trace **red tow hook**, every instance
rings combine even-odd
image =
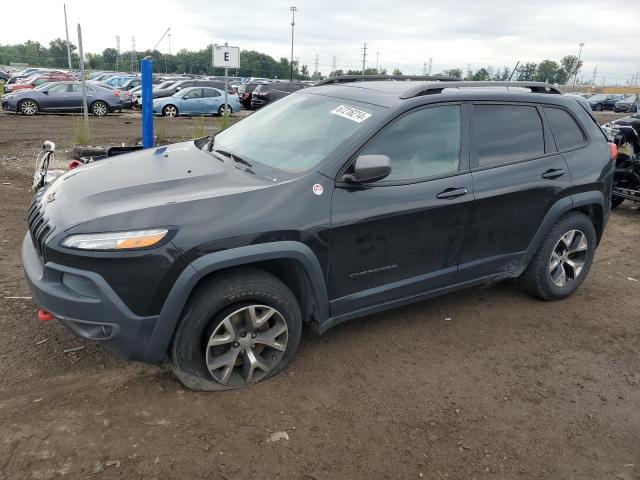
[[[69,162],[68,166],[69,170],[71,170],[83,165],[83,163],[77,160],[73,160]]]
[[[53,314],[42,308],[39,308],[37,312],[37,316],[39,321],[44,322],[51,321],[55,319],[55,317]]]

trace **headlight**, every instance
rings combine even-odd
[[[69,236],[62,242],[62,246],[70,248],[86,250],[120,250],[146,248],[158,244],[168,233],[168,229],[149,229],[147,230],[86,234],[78,234]]]

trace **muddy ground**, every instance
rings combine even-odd
[[[0,475],[0,480],[68,478],[73,479],[351,479],[629,479],[640,479],[640,211],[625,203],[613,214],[589,276],[575,296],[556,303],[544,303],[521,292],[514,283],[500,283],[457,293],[343,324],[321,338],[306,331],[297,356],[283,375],[245,390],[212,394],[185,391],[167,368],[123,362],[103,348],[76,338],[55,322],[39,323],[21,270],[19,249],[25,226],[32,161],[43,139],[55,140],[64,151],[72,147],[73,117],[52,115],[30,118],[0,114]],[[93,120],[94,144],[136,139],[140,120],[129,116]],[[175,119],[166,129],[167,138],[177,139],[193,136],[198,119]],[[289,438],[269,443],[271,434],[285,430]],[[208,119],[207,130],[218,120]]]

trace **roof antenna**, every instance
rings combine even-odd
[[[509,77],[508,81],[511,81],[513,76],[514,76],[515,72],[516,72],[519,65],[520,61],[518,60],[514,68],[511,73],[510,77]]]

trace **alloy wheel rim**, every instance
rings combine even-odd
[[[102,104],[98,104],[94,106],[94,114],[97,116],[101,116],[105,115],[106,111],[106,109],[104,105]]]
[[[30,115],[34,114],[36,110],[35,104],[31,101],[27,101],[22,104],[22,109],[23,113]]]
[[[237,309],[225,317],[214,330],[207,341],[205,349],[205,357],[207,368],[214,379],[219,383],[227,386],[238,387],[259,381],[269,374],[281,360],[285,353],[288,342],[288,327],[281,313],[273,307],[263,305],[253,304]]]
[[[583,270],[586,260],[588,252],[588,241],[586,236],[581,230],[571,230],[560,237],[553,250],[549,262],[549,272],[552,282],[559,287],[564,287],[579,278]]]
[[[170,106],[165,109],[165,115],[169,117],[173,117],[176,115],[176,111],[175,107]]]

